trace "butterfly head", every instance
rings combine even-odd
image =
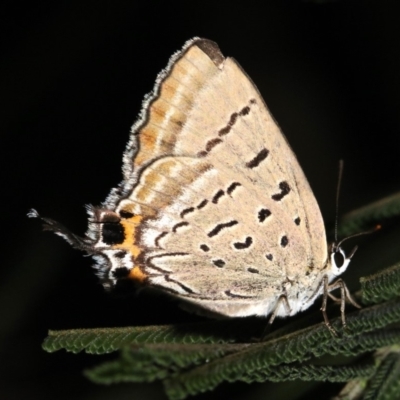
[[[373,233],[381,229],[381,225],[376,225],[375,227],[367,231],[357,233],[353,235],[347,237],[343,239],[337,243],[336,241],[331,245],[330,250],[330,258],[331,272],[333,276],[337,276],[342,274],[347,268],[351,260],[358,248],[356,245],[347,256],[341,246],[343,242],[349,239],[356,237]]]
[[[338,276],[344,273],[348,266],[357,249],[357,246],[355,246],[348,256],[346,254],[340,245],[341,243],[338,244],[334,243],[331,245],[330,256],[331,274],[334,276]]]

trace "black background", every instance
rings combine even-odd
[[[313,1],[215,2],[98,1],[79,4],[74,2],[4,2],[0,11],[1,47],[0,79],[1,121],[2,220],[0,283],[0,394],[4,399],[101,399],[164,398],[161,384],[142,385],[128,384],[106,387],[93,385],[80,374],[83,369],[99,362],[99,357],[61,353],[47,354],[40,347],[48,329],[59,329],[170,323],[197,319],[163,298],[140,296],[127,299],[114,298],[104,293],[90,267],[92,262],[53,235],[42,233],[39,222],[25,218],[32,206],[43,215],[59,220],[76,233],[83,234],[86,229],[85,203],[99,204],[121,179],[121,160],[130,127],[139,112],[144,94],[151,90],[157,73],[166,66],[169,56],[194,35],[216,40],[225,55],[235,57],[256,84],[294,149],[315,193],[326,222],[331,223],[334,216],[334,202],[338,160],[345,159],[345,173],[340,206],[342,213],[399,190],[400,74],[400,23],[395,1]],[[251,385],[225,385],[212,394],[205,394],[200,398],[218,398],[222,394],[232,399],[272,398],[282,385],[266,384]],[[307,383],[296,387],[298,397],[319,391]],[[333,394],[341,385],[330,385]],[[293,385],[285,384],[289,392]]]

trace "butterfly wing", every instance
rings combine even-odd
[[[134,263],[149,284],[215,312],[230,316],[238,316],[270,313],[288,281],[296,284],[298,278],[326,264],[327,247],[323,220],[316,200],[292,150],[269,112],[257,89],[234,59],[223,56],[215,42],[196,38],[186,43],[183,50],[172,57],[166,70],[159,75],[154,92],[145,100],[141,118],[133,127],[131,140],[124,156],[124,181],[120,188],[111,192],[105,204],[117,211],[141,216],[141,223],[134,233],[136,249]]]

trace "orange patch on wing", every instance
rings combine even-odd
[[[158,133],[155,127],[150,127],[146,126],[142,131],[139,136],[140,146],[140,150],[136,156],[134,160],[134,165],[137,167],[143,163],[149,160],[149,154],[153,153],[155,148],[156,140]]]
[[[144,283],[145,279],[146,281],[147,275],[137,266],[135,266],[129,273],[128,278],[140,283]]]
[[[158,134],[158,133],[154,127],[145,127],[141,132],[139,137],[141,145],[145,147],[146,150],[154,148],[154,146],[156,142],[156,138]]]
[[[125,220],[121,220],[120,222],[124,229],[125,236],[125,240],[120,244],[116,245],[115,248],[123,249],[128,251],[132,254],[135,259],[139,256],[141,252],[141,248],[136,245],[136,228],[140,225],[143,218],[141,215],[136,215],[131,218]]]

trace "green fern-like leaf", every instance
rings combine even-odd
[[[157,379],[164,379],[180,371],[185,370],[194,366],[208,362],[239,351],[249,345],[245,344],[226,344],[220,345],[198,344],[185,345],[183,344],[151,344],[143,346],[131,346],[122,350],[121,357],[115,361],[106,363],[85,372],[88,378],[97,383],[117,383],[122,381],[139,382],[150,382]]]
[[[383,344],[388,344],[400,341],[400,332],[392,332],[392,335],[383,335],[380,331],[373,335],[364,336],[363,334],[372,331],[377,327],[400,321],[400,302],[389,302],[384,304],[359,311],[350,315],[348,319],[348,331],[340,337],[333,338],[330,332],[321,324],[287,336],[261,343],[254,344],[239,352],[200,366],[183,373],[168,381],[166,388],[171,399],[179,399],[212,389],[224,381],[232,382],[244,380],[248,382],[258,381],[259,371],[264,370],[268,371],[282,364],[288,364],[296,362],[304,362],[316,357],[320,357],[327,354],[337,355],[338,354],[347,355],[362,354]],[[334,321],[336,325],[340,321]]]
[[[142,382],[163,381],[166,392],[170,399],[177,400],[213,389],[223,382],[243,381],[248,383],[268,381],[281,382],[296,380],[310,381],[349,382],[342,393],[356,393],[364,398],[393,399],[399,389],[400,373],[399,353],[396,346],[400,344],[400,263],[360,279],[361,289],[357,296],[364,306],[361,310],[349,310],[346,314],[347,326],[344,330],[339,318],[331,318],[332,325],[339,334],[335,338],[322,322],[315,325],[315,321],[321,321],[320,312],[309,312],[296,318],[288,319],[282,328],[274,330],[262,338],[262,334],[266,321],[261,319],[235,319],[176,325],[50,331],[43,344],[44,350],[52,352],[62,349],[76,353],[82,351],[93,354],[101,354],[119,351],[119,357],[86,371],[85,375],[95,383]],[[389,218],[398,216],[400,212],[400,193],[348,214],[341,225],[343,235],[363,231],[378,223],[388,223]],[[341,363],[330,363],[325,360],[340,356]],[[329,315],[338,310],[335,305],[329,309]]]
[[[382,301],[385,301],[400,296],[400,264],[393,266],[368,277],[363,277],[360,279],[362,294],[362,300],[363,304],[376,304]]]
[[[208,322],[174,325],[168,325],[137,327],[111,328],[85,329],[78,329],[55,331],[50,331],[42,346],[45,351],[52,352],[64,349],[70,352],[77,353],[83,351],[92,354],[104,354],[119,350],[127,346],[138,344],[154,344],[158,343],[173,344],[229,343],[235,341],[247,341],[245,340],[240,340],[240,332],[243,332],[243,319],[237,319],[235,320],[212,321]],[[251,321],[246,321],[246,333],[243,338],[249,340],[249,338],[259,336],[260,332],[260,321],[254,319]]]
[[[375,373],[368,383],[364,395],[363,400],[394,400],[399,398],[400,380],[400,354],[397,352],[390,352],[381,360],[380,364]]]

